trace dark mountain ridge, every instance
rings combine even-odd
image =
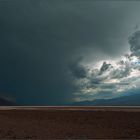
[[[111,99],[99,99],[92,101],[86,101],[76,102],[70,105],[77,106],[140,106],[140,94],[134,94],[132,95],[122,96],[117,98]]]

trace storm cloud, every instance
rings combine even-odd
[[[131,55],[140,56],[140,31],[138,31],[134,33],[129,37],[129,42],[131,46],[130,49],[133,54]]]
[[[109,74],[109,79],[117,78],[121,79],[128,76],[131,72],[130,68],[133,64],[129,61],[124,64],[120,64],[121,69],[116,69],[111,62],[105,61],[108,59],[114,60],[129,52],[129,47],[127,38],[132,32],[134,26],[140,22],[139,18],[140,6],[139,2],[118,1],[103,1],[59,0],[5,0],[0,0],[0,58],[0,93],[6,97],[14,98],[17,103],[23,105],[59,105],[71,102],[76,98],[81,96],[81,90],[84,94],[86,90],[92,90],[96,91],[96,96],[102,98],[107,97],[105,93],[110,93],[111,97],[115,97],[112,92],[117,85],[108,83],[113,81],[106,81]],[[135,44],[135,35],[130,40],[131,48],[136,48],[131,54],[130,59],[137,58],[136,51],[139,46]],[[97,62],[103,61],[99,67],[96,66]],[[123,79],[121,83],[126,83],[127,79]],[[139,70],[138,66],[134,65],[135,69]],[[88,98],[93,97],[93,95],[89,94]],[[85,99],[88,97],[85,94]],[[98,95],[99,92],[103,94]],[[78,58],[84,58],[81,60]]]

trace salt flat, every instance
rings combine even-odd
[[[0,139],[125,139],[131,139],[140,138],[140,107],[88,107],[73,107],[67,106],[68,107],[43,106],[45,107],[37,106],[25,106],[19,107],[21,106],[4,107],[0,107]]]
[[[0,110],[74,110],[72,111],[76,110],[75,111],[81,110],[79,111],[99,111],[97,110],[102,111],[133,111],[131,112],[136,111],[140,111],[140,106],[0,106]]]

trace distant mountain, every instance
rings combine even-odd
[[[70,105],[75,106],[140,106],[140,94],[133,94],[135,95],[131,95],[123,96],[118,98],[110,99],[98,99],[94,101],[86,101],[76,102]]]
[[[0,99],[0,106],[9,106],[16,105],[14,102],[1,98]]]

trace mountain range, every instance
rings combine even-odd
[[[14,102],[1,98],[0,99],[0,106],[9,106],[16,105]]]
[[[73,106],[140,106],[140,94],[134,94],[132,95],[127,95],[112,99],[99,99],[92,101],[85,101],[77,102],[70,104]]]

